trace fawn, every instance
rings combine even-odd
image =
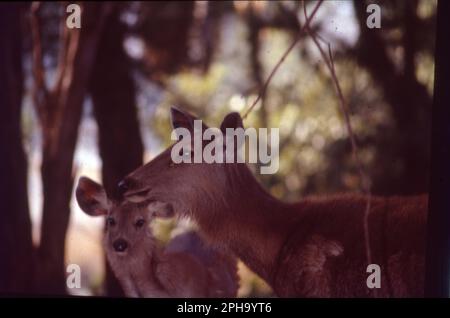
[[[144,202],[148,200],[180,215],[192,217],[209,240],[213,243],[228,247],[251,269],[271,285],[277,295],[283,297],[369,297],[373,294],[366,284],[367,276],[367,262],[364,241],[363,220],[367,197],[360,195],[336,195],[304,199],[297,203],[285,203],[275,198],[262,188],[245,163],[187,163],[173,164],[171,157],[172,145],[151,161],[130,174],[119,183],[119,190],[129,202]],[[425,228],[427,214],[427,195],[412,197],[373,197],[369,217],[369,232],[373,263],[381,267],[381,286],[377,294],[381,297],[423,296]],[[192,131],[195,117],[172,107],[172,123],[174,128],[180,127]],[[224,134],[226,129],[244,127],[239,113],[230,113],[224,119],[220,128]]]
[[[81,209],[89,215],[94,216],[106,215],[106,230],[103,242],[109,264],[120,283],[127,297],[236,297],[238,287],[237,266],[235,257],[206,245],[202,239],[194,232],[188,232],[177,236],[171,240],[165,248],[158,247],[149,224],[154,217],[169,217],[173,214],[171,210],[159,203],[143,202],[138,204],[109,199],[102,186],[88,178],[80,177],[76,191],[76,198]]]

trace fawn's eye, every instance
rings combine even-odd
[[[145,223],[145,220],[144,219],[140,219],[136,221],[135,225],[137,228],[141,228]]]
[[[116,222],[114,218],[112,217],[108,217],[106,220],[106,222],[108,226],[112,226],[116,225]]]

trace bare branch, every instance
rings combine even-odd
[[[257,98],[256,99],[243,115],[242,117],[244,120],[253,109],[265,93],[270,82],[272,78],[275,74],[278,69],[282,64],[286,58],[299,41],[304,33],[306,28],[308,28],[311,21],[317,12],[323,1],[324,0],[319,0],[312,12],[309,18],[307,18],[304,25],[300,31],[299,31],[294,40],[282,56],[281,58],[272,70],[265,82]]]
[[[67,65],[66,57],[68,49],[70,45],[70,39],[71,35],[70,31],[66,26],[66,22],[64,18],[61,21],[60,28],[61,40],[60,51],[58,57],[58,64],[56,72],[56,77],[55,86],[53,89],[57,91],[61,89],[62,83],[66,69]]]
[[[366,255],[367,263],[372,265],[372,256],[370,244],[370,237],[368,217],[369,217],[371,206],[371,196],[370,181],[369,177],[365,174],[363,166],[358,155],[358,149],[354,133],[350,121],[349,111],[338,79],[336,74],[333,56],[330,43],[326,43],[328,47],[328,58],[318,39],[324,42],[326,42],[321,36],[310,30],[309,26],[305,25],[304,30],[309,34],[319,51],[330,72],[336,91],[339,102],[340,110],[344,116],[346,128],[351,142],[353,158],[357,166],[361,181],[362,189],[367,196],[366,207],[363,220]],[[303,6],[305,18],[307,18],[306,6],[304,4]],[[377,297],[377,291],[374,289],[374,296]]]
[[[33,47],[32,50],[32,72],[34,80],[33,94],[33,98],[37,113],[42,125],[44,126],[48,114],[47,113],[48,111],[45,106],[47,104],[48,96],[48,90],[46,86],[45,79],[45,73],[42,61],[43,61],[42,47],[41,43],[40,34],[40,25],[39,20],[38,13],[41,3],[39,2],[33,2],[31,6],[31,26]]]

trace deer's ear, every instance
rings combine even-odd
[[[189,131],[193,131],[194,127],[194,120],[197,119],[193,116],[174,107],[172,107],[171,110],[171,115],[172,125],[174,129],[179,128],[185,128],[189,130]]]
[[[106,193],[104,189],[101,185],[90,179],[86,177],[81,177],[78,182],[77,188],[75,193],[76,199],[80,207],[85,213],[89,215],[94,216],[107,215],[109,207],[109,202]]]
[[[173,208],[171,204],[157,201],[156,201],[149,203],[147,207],[148,211],[152,217],[154,217],[169,218],[174,216],[174,212]]]
[[[226,132],[226,128],[232,128],[234,129],[239,128],[243,128],[243,122],[241,117],[239,113],[235,112],[232,112],[225,116],[220,128],[223,134],[227,133]]]

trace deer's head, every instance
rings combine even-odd
[[[228,200],[226,193],[229,193],[232,187],[230,180],[230,175],[242,175],[250,172],[244,163],[219,163],[215,162],[209,163],[204,162],[200,163],[174,163],[171,155],[175,145],[172,145],[151,161],[125,177],[119,184],[119,190],[125,200],[137,203],[147,201],[157,203],[161,207],[172,210],[181,215],[190,215],[193,210],[197,211],[207,205],[214,211],[214,204],[221,204]],[[173,129],[182,128],[194,137],[194,122],[197,118],[187,113],[172,108],[171,112]],[[227,128],[238,129],[243,128],[242,119],[238,113],[230,113],[224,119],[219,129],[224,135]],[[202,150],[209,145],[212,141],[201,140],[201,146]],[[192,143],[190,150],[192,159],[196,150]],[[225,138],[221,141],[224,153],[226,152]],[[207,130],[207,126],[203,124],[202,131]]]
[[[91,216],[106,216],[106,229],[104,242],[107,252],[122,256],[132,254],[141,250],[142,244],[153,243],[153,236],[149,224],[154,217],[168,217],[172,216],[172,212],[170,208],[155,202],[148,202],[144,201],[138,204],[124,201],[122,202],[110,199],[101,185],[86,177],[81,177],[76,188],[76,199],[81,209],[87,214]]]

